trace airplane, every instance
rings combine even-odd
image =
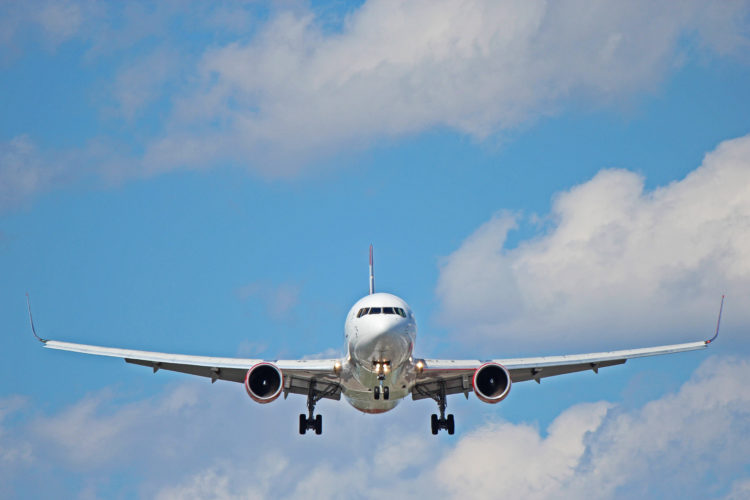
[[[392,294],[375,292],[373,264],[372,244],[369,251],[369,293],[353,305],[346,316],[344,332],[347,350],[346,356],[335,359],[268,360],[187,355],[95,346],[45,339],[37,336],[27,292],[27,302],[32,333],[47,348],[96,355],[122,358],[128,363],[150,367],[154,371],[167,370],[210,378],[212,383],[221,380],[243,383],[247,393],[256,403],[266,404],[275,401],[280,395],[299,394],[307,397],[307,414],[299,414],[299,434],[312,430],[318,435],[322,433],[322,415],[315,415],[315,404],[322,399],[340,400],[343,395],[351,406],[364,413],[377,414],[389,411],[410,394],[413,400],[431,398],[437,403],[439,414],[431,414],[431,431],[435,436],[441,430],[446,430],[450,436],[456,432],[454,414],[445,415],[448,395],[463,393],[468,400],[470,391],[483,403],[497,404],[507,397],[513,383],[533,380],[540,384],[542,378],[590,370],[598,373],[600,368],[623,364],[629,359],[704,349],[718,338],[724,299],[722,295],[716,330],[712,338],[702,341],[652,347],[583,354],[521,358],[456,360],[450,359],[422,359],[414,356],[417,328],[414,313],[404,300]]]

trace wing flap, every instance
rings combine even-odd
[[[540,367],[510,369],[511,379],[513,383],[531,380],[540,381],[538,379],[559,375],[590,370],[597,372],[599,368],[623,364],[628,360],[624,359],[611,360],[594,363],[586,363],[563,365]]]
[[[314,375],[294,373],[287,376],[285,374],[284,387],[284,393],[285,397],[290,393],[308,396],[312,385],[313,391],[321,398],[340,400],[341,396],[341,387],[337,380],[333,380],[327,377],[320,378],[320,375]]]
[[[138,359],[124,358],[127,363],[150,367],[154,369],[155,372],[161,369],[171,371],[200,376],[213,379],[211,381],[222,380],[243,383],[247,370],[243,369],[233,368],[200,366],[174,363],[164,363]]]
[[[412,399],[415,400],[430,398],[444,390],[446,395],[462,393],[466,395],[473,390],[472,385],[472,378],[474,369],[467,369],[463,370],[426,370],[418,376],[417,382],[412,389]]]

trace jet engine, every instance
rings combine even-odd
[[[473,389],[478,398],[485,403],[497,403],[503,400],[509,393],[511,386],[511,379],[510,374],[506,368],[499,364],[495,363],[487,363],[476,369],[473,379]]]
[[[281,393],[283,385],[283,375],[280,369],[271,363],[263,362],[256,365],[249,369],[245,378],[245,387],[248,394],[254,401],[262,404],[269,403],[278,398]]]

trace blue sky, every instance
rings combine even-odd
[[[448,497],[518,495],[533,498],[574,497],[593,490],[601,498],[663,497],[746,498],[750,492],[750,390],[741,382],[750,375],[750,119],[750,17],[747,2],[685,2],[677,12],[671,2],[464,2],[411,1],[239,3],[115,3],[82,1],[7,3],[0,8],[0,298],[6,361],[0,365],[0,483],[5,496],[212,498],[377,496],[385,484],[398,493]],[[30,292],[40,334],[60,340],[160,351],[273,359],[342,352],[344,314],[367,289],[367,248],[375,244],[377,289],[402,296],[417,313],[419,356],[492,358],[647,346],[707,338],[713,332],[720,295],[728,294],[721,338],[709,351],[630,362],[622,367],[514,386],[510,397],[497,406],[455,396],[448,404],[457,421],[456,436],[428,434],[433,402],[406,402],[382,416],[361,415],[344,403],[321,402],[326,428],[322,437],[296,435],[295,421],[305,399],[294,397],[263,406],[252,403],[241,387],[131,366],[119,361],[43,350],[29,333],[24,293]]]

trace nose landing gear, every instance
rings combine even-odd
[[[377,386],[374,387],[373,392],[374,398],[375,400],[379,400],[382,393],[382,395],[384,400],[389,400],[389,387],[387,386],[383,386],[381,381],[381,385]]]
[[[380,385],[374,387],[373,392],[373,396],[375,400],[379,400],[382,393],[382,395],[384,400],[389,400],[389,387],[383,385],[387,374],[390,370],[390,361],[373,361],[373,367]]]

